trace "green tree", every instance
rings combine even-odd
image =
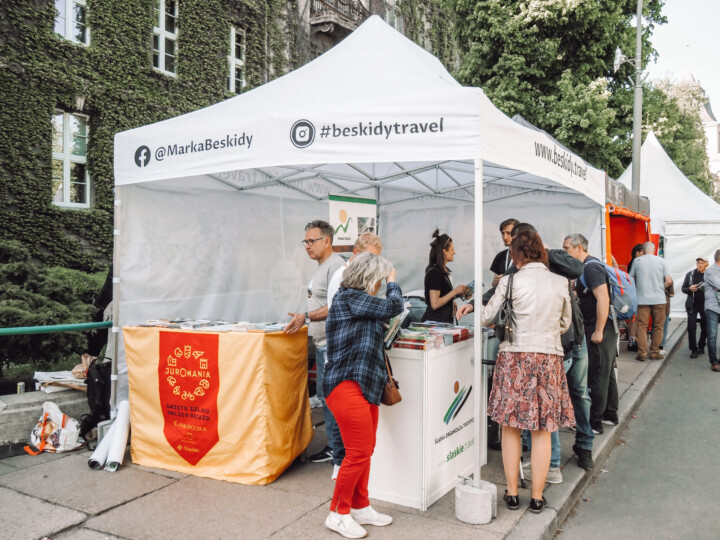
[[[448,0],[456,13],[456,28],[462,59],[456,76],[465,84],[482,87],[494,104],[508,115],[521,114],[532,123],[555,134],[560,141],[612,175],[618,175],[627,161],[628,134],[631,130],[632,118],[627,116],[622,108],[627,100],[632,104],[632,66],[626,63],[616,74],[612,70],[615,50],[619,45],[627,54],[634,49],[636,0],[608,0],[601,2],[558,0]],[[661,13],[663,0],[650,0],[644,3],[643,38],[643,64],[647,63],[655,54],[649,40],[655,25],[667,22]]]

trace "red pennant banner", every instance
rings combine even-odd
[[[159,336],[159,392],[164,421],[164,434],[168,442],[182,458],[192,465],[196,465],[219,440],[217,399],[219,386],[218,357],[219,336],[215,334],[169,332],[160,331]]]

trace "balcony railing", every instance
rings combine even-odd
[[[360,23],[370,16],[369,11],[357,0],[312,0],[311,9],[311,24],[321,24],[327,22],[333,22],[337,23],[342,22],[354,23],[350,29],[354,29]]]

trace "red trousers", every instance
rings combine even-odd
[[[375,447],[379,408],[366,400],[358,383],[353,381],[344,381],[334,388],[330,395],[326,397],[326,403],[336,419],[346,451],[337,479],[330,509],[341,514],[349,514],[351,508],[358,509],[364,508],[370,505],[367,487],[369,477],[371,458]]]

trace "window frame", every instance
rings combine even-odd
[[[404,20],[399,6],[400,0],[385,0],[385,22],[399,32],[404,34]],[[392,23],[390,16],[392,13]]]
[[[86,47],[90,45],[90,27],[87,21],[88,9],[86,0],[55,0],[54,7],[59,2],[63,3],[65,7],[65,18],[64,31],[62,34],[55,31],[55,34],[66,40]],[[68,15],[73,11],[72,9],[75,4],[82,7],[85,11],[85,41],[83,42],[78,40],[73,36],[74,24],[75,20]],[[57,25],[59,13],[56,7],[55,25]]]
[[[88,168],[87,159],[87,148],[90,137],[90,117],[84,114],[55,109],[51,120],[54,129],[54,116],[62,113],[63,121],[63,153],[52,151],[51,166],[52,167],[52,161],[60,160],[63,164],[63,201],[55,201],[54,192],[51,191],[51,200],[53,205],[64,208],[87,209],[91,208],[91,179]],[[71,190],[71,176],[70,172],[72,163],[78,163],[84,165],[85,169],[86,198],[85,202],[70,202]],[[72,154],[72,134],[70,128],[70,119],[71,115],[85,119],[86,133],[86,139],[85,154],[81,156]],[[54,182],[51,178],[52,183],[54,189]]]
[[[246,60],[246,42],[245,38],[246,34],[244,30],[235,25],[231,25],[230,30],[230,51],[228,57],[229,70],[228,85],[228,90],[232,93],[236,95],[243,92],[246,86],[245,70]],[[242,41],[242,58],[237,58],[235,55],[238,34],[240,34]],[[241,68],[242,73],[241,88],[240,93],[236,89],[237,79],[235,75],[237,68]]]
[[[166,4],[166,0],[156,0],[156,5],[153,6],[153,10],[158,9],[158,18],[154,20],[153,29],[153,39],[158,35],[158,49],[155,49],[154,43],[151,44],[152,50],[152,57],[157,50],[158,56],[158,66],[154,65],[153,57],[151,59],[153,70],[157,71],[165,75],[173,77],[177,77],[178,62],[179,54],[178,40],[179,36],[179,0],[173,0],[175,3],[175,13],[171,15],[175,18],[175,32],[170,32],[165,29],[165,20],[167,15]],[[175,60],[175,71],[169,71],[165,69],[165,57],[166,53],[165,48],[166,39],[172,40],[175,44],[174,58]]]

